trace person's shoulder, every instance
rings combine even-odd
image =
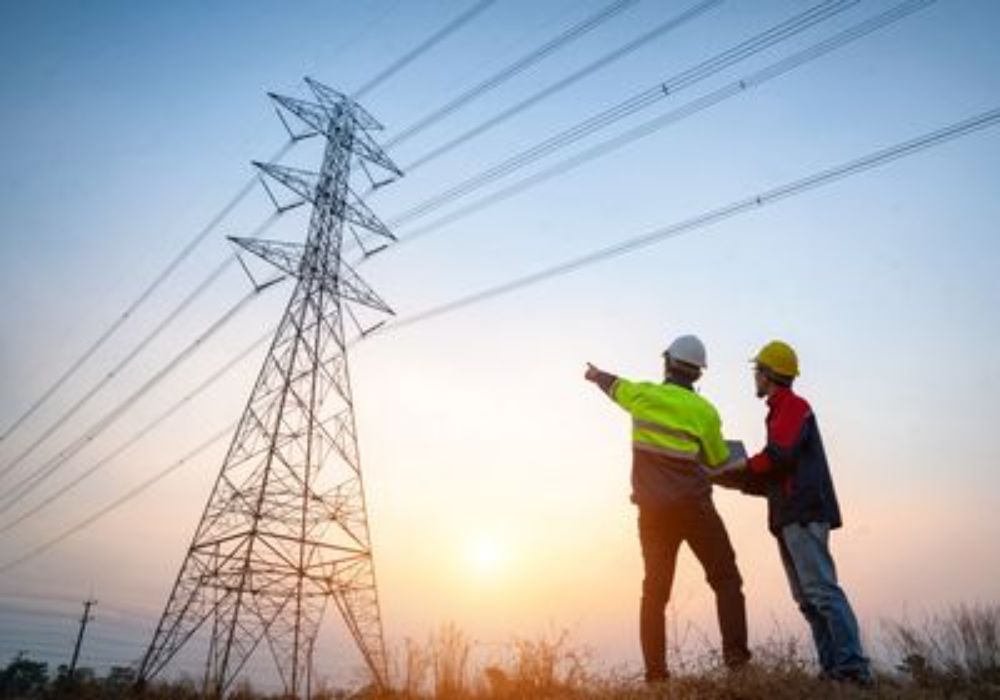
[[[805,398],[789,389],[785,401],[788,410],[805,415],[809,415],[813,412],[810,402]]]
[[[713,402],[701,394],[694,392],[690,392],[692,398],[691,400],[697,404],[705,414],[715,420],[719,420],[720,418],[719,411]]]

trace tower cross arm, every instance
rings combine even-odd
[[[392,161],[370,135],[363,131],[355,131],[352,146],[352,151],[359,157],[379,167],[397,177],[401,177],[403,174],[402,170]]]
[[[262,173],[278,182],[302,197],[305,201],[314,202],[318,180],[318,174],[314,172],[270,163],[264,163],[257,161],[253,161],[253,165]]]
[[[230,241],[236,245],[277,267],[281,271],[293,277],[299,277],[301,264],[305,251],[305,245],[296,243],[262,239],[235,237],[229,237]]]
[[[345,220],[363,228],[383,238],[393,241],[397,240],[390,230],[364,202],[356,193],[350,190],[345,207],[344,216]]]
[[[275,266],[281,271],[298,278],[303,277],[302,262],[306,254],[306,246],[301,244],[263,239],[229,237],[231,241],[238,246]],[[327,290],[338,297],[384,313],[393,314],[392,309],[360,276],[357,272],[341,259],[338,264],[332,265],[328,269],[337,270],[337,274],[331,276],[323,282]]]
[[[305,82],[321,104],[331,108],[342,107],[349,110],[352,120],[359,129],[366,131],[383,129],[383,125],[361,106],[346,95],[310,77],[304,77]]]
[[[322,134],[327,133],[331,117],[329,109],[322,105],[299,99],[273,93],[268,93],[269,98],[279,107],[283,109],[303,122],[312,129],[313,133]]]
[[[387,314],[394,314],[393,310],[346,262],[341,261],[338,285],[336,292],[341,298]]]

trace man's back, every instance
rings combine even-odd
[[[724,662],[731,668],[740,668],[750,659],[742,581],[725,527],[710,498],[711,486],[702,471],[700,462],[716,466],[726,461],[730,453],[721,435],[721,422],[715,407],[694,392],[693,386],[707,367],[707,355],[703,344],[695,335],[678,336],[663,353],[665,383],[629,382],[589,364],[583,378],[594,383],[632,416],[633,500],[638,504],[638,527],[644,570],[640,608],[640,637],[648,683],[658,683],[667,679],[665,610],[669,601],[680,544],[686,542],[704,569],[707,581],[715,593]]]
[[[703,462],[714,465],[724,462],[729,454],[721,435],[721,423],[718,413],[712,404],[689,388],[676,383],[631,382],[617,377],[609,393],[633,417],[632,434],[633,459],[632,476],[632,500],[641,506],[668,507],[681,502],[698,500],[711,494],[711,485],[699,464]]]

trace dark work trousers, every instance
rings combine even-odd
[[[665,609],[670,597],[679,545],[686,541],[703,567],[708,582],[715,594],[724,661],[731,668],[740,667],[749,660],[745,606],[741,577],[736,564],[735,555],[723,523],[709,497],[664,507],[639,506],[639,532],[645,571],[640,612],[640,637],[648,682],[667,678],[666,652]]]

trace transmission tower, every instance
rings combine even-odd
[[[280,118],[295,139],[321,135],[326,141],[321,170],[315,173],[272,164],[255,163],[266,191],[280,210],[306,203],[313,206],[305,244],[231,237],[238,247],[263,259],[297,281],[227,453],[219,475],[139,671],[140,684],[156,676],[194,635],[209,639],[205,670],[205,695],[222,697],[258,648],[271,657],[288,696],[301,697],[306,691],[311,651],[327,602],[335,604],[378,686],[387,684],[387,664],[366,507],[348,364],[345,318],[363,334],[365,315],[393,313],[390,309],[341,257],[346,234],[368,254],[396,239],[354,192],[349,183],[352,165],[358,165],[376,186],[402,175],[368,133],[382,127],[363,108],[342,94],[309,78],[305,79],[314,99],[304,100],[271,94]],[[267,184],[268,177],[288,188],[296,198],[290,205],[280,205]],[[305,126],[300,134],[290,129],[286,115]],[[375,182],[371,172],[386,172],[387,180]]]

